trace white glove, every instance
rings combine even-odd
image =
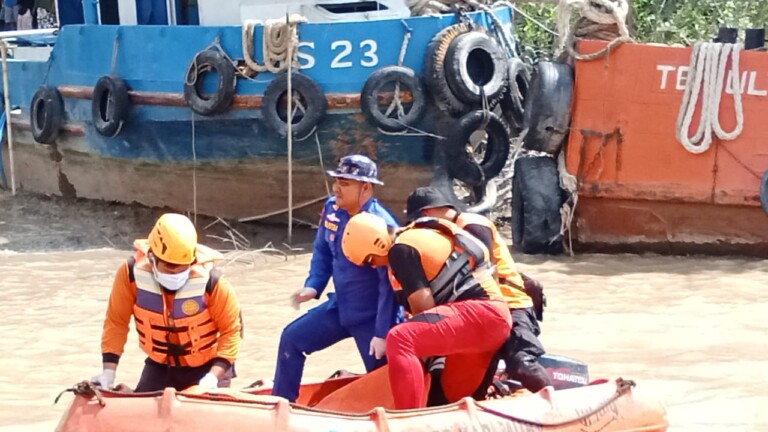
[[[373,355],[377,359],[382,359],[386,354],[386,341],[384,338],[372,337],[370,344],[369,355]]]
[[[209,372],[199,381],[199,386],[205,389],[214,389],[218,388],[219,378],[214,374]]]
[[[299,310],[299,305],[316,297],[317,295],[317,290],[313,288],[309,287],[305,287],[298,290],[293,293],[290,298],[291,304],[295,310]]]
[[[116,369],[104,369],[101,374],[95,376],[91,378],[91,382],[101,387],[102,389],[111,390],[113,387],[116,374]]]

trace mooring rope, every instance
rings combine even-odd
[[[278,73],[286,70],[289,60],[293,65],[298,64],[298,52],[299,40],[297,26],[301,23],[307,22],[306,18],[299,15],[292,15],[287,19],[272,19],[263,24],[262,42],[263,64],[259,64],[254,58],[254,28],[263,23],[259,20],[247,20],[243,23],[242,32],[243,55],[247,66],[252,70],[258,72],[268,71],[274,73]]]

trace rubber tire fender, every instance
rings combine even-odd
[[[495,41],[483,31],[472,31],[457,36],[451,43],[446,54],[445,63],[447,83],[453,94],[464,103],[477,106],[482,103],[482,91],[492,107],[496,105],[506,87],[508,68],[504,53]]]
[[[369,122],[387,132],[401,132],[407,130],[409,126],[416,126],[426,113],[426,92],[421,78],[410,68],[401,66],[387,66],[377,70],[369,76],[361,92],[361,110]],[[398,83],[410,90],[412,97],[411,109],[404,117],[395,119],[384,115],[379,108],[377,91],[387,84]]]
[[[768,214],[768,170],[762,176],[760,192],[760,202],[763,209],[766,214]]]
[[[308,76],[297,72],[292,72],[291,78],[292,82],[292,93],[297,93],[304,99],[306,111],[300,121],[292,125],[292,134],[294,138],[302,138],[307,137],[323,118],[327,110],[327,101],[321,86],[314,80]],[[278,106],[287,92],[287,71],[276,76],[265,91],[262,102],[262,119],[269,128],[282,138],[287,138],[287,120],[282,119],[278,111]]]
[[[451,134],[447,144],[448,162],[448,173],[452,177],[473,186],[477,186],[492,179],[500,173],[507,161],[510,151],[510,135],[507,125],[499,116],[492,112],[487,112],[488,117],[485,131],[487,133],[485,154],[482,161],[478,163],[471,154],[466,151],[467,145],[473,133],[479,129],[485,121],[486,112],[482,110],[475,110],[463,116],[458,122]]]
[[[500,103],[501,108],[505,118],[512,128],[519,130],[523,127],[525,109],[525,105],[528,98],[531,75],[528,65],[519,58],[513,57],[508,60],[507,87],[502,96]]]
[[[465,23],[461,23],[443,29],[435,35],[428,45],[427,52],[424,63],[425,67],[425,80],[428,89],[438,109],[448,112],[452,117],[458,117],[466,113],[471,109],[470,105],[458,99],[453,93],[449,87],[446,75],[446,56],[451,43],[459,36],[471,31],[471,27]]]
[[[130,110],[130,98],[128,92],[128,88],[124,81],[117,75],[108,75],[100,78],[97,82],[94,88],[92,98],[92,121],[95,128],[101,135],[108,137],[113,137],[119,134]]]
[[[548,153],[554,155],[558,154],[568,133],[571,116],[571,108],[573,96],[573,68],[565,63],[539,62],[535,68],[529,88],[529,96],[525,102],[523,128],[528,130],[523,143],[523,148]]]
[[[184,96],[188,105],[194,112],[206,116],[217,114],[225,111],[231,106],[234,99],[237,84],[235,66],[218,50],[209,49],[196,54],[188,68],[184,86]],[[210,97],[202,94],[200,86],[204,75],[214,70],[218,75],[218,83],[216,92]]]
[[[30,107],[30,123],[33,137],[37,143],[52,144],[56,139],[64,120],[64,105],[62,97],[60,93],[55,87],[45,86],[41,86],[35,93],[32,99]]]
[[[512,229],[513,245],[516,250],[528,254],[559,254],[563,252],[563,237],[560,232],[562,221],[560,210],[564,200],[564,193],[560,187],[557,163],[555,158],[544,156],[536,157],[521,157],[515,160],[512,193]]]

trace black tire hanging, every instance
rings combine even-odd
[[[464,115],[458,122],[448,139],[446,152],[448,153],[448,172],[450,176],[473,186],[479,185],[490,180],[499,174],[506,163],[510,150],[510,136],[507,126],[503,120],[494,113],[481,110],[477,110]],[[486,147],[481,162],[477,161],[472,152],[468,151],[472,135],[484,126],[487,136],[485,142]]]
[[[33,97],[30,108],[30,122],[33,137],[37,143],[52,144],[56,139],[64,120],[64,107],[63,100],[60,93],[55,87],[41,86],[36,92]]]
[[[184,89],[184,97],[189,107],[198,114],[208,116],[224,112],[232,105],[236,89],[236,71],[232,63],[219,50],[205,50],[197,54],[190,64],[186,74]],[[203,92],[203,83],[205,75],[214,71],[218,76],[218,83],[216,92],[210,95]]]
[[[387,132],[399,132],[407,130],[420,122],[426,112],[426,94],[421,79],[412,69],[401,66],[386,66],[376,71],[369,76],[361,92],[361,110],[369,122]],[[401,94],[404,90],[410,93],[411,97],[408,110],[401,118],[395,110],[394,117],[381,111],[380,98],[380,91],[386,86],[390,85],[394,86],[399,82]]]
[[[517,130],[521,130],[523,126],[525,107],[526,102],[528,98],[531,75],[528,65],[523,62],[520,58],[514,57],[508,60],[508,73],[507,71],[508,82],[507,87],[503,94],[500,104],[504,117],[513,129]]]
[[[760,202],[763,209],[766,214],[768,214],[768,170],[762,176],[760,192]]]
[[[102,76],[98,81],[93,91],[92,100],[92,121],[95,128],[101,135],[108,137],[113,137],[119,134],[130,110],[130,100],[128,92],[128,88],[124,81],[118,76],[114,75]]]
[[[560,186],[556,160],[552,157],[540,156],[538,157],[520,157],[515,161],[513,182],[512,201],[512,212],[511,216],[513,244],[515,249],[526,254],[559,254],[563,252],[563,238],[560,232],[562,220],[560,210],[563,203],[564,194]]]
[[[297,138],[303,138],[309,136],[325,115],[327,108],[327,101],[321,86],[311,78],[298,72],[293,72],[291,75],[293,99],[301,103],[303,110],[296,110],[297,104],[293,105],[296,116],[292,125],[292,137]],[[265,91],[262,103],[262,119],[267,126],[282,138],[287,137],[287,123],[288,119],[287,106],[287,73],[281,73],[270,83]]]
[[[535,68],[529,88],[529,96],[525,103],[523,127],[528,129],[523,144],[523,148],[548,153],[554,155],[558,154],[569,131],[573,93],[573,71],[571,66],[562,63],[546,62],[539,62]]]
[[[425,82],[437,108],[444,111],[448,112],[451,116],[458,117],[469,111],[472,106],[457,98],[450,89],[447,81],[446,72],[446,56],[451,43],[459,36],[471,31],[471,27],[465,23],[461,23],[446,28],[436,34],[428,45],[425,60]]]
[[[467,104],[478,106],[482,103],[483,93],[492,107],[496,105],[506,87],[507,77],[507,65],[504,53],[495,41],[483,31],[472,31],[458,36],[452,41],[447,51],[445,59],[446,76],[448,85],[452,92],[458,99]]]

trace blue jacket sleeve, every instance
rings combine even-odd
[[[385,338],[389,330],[395,324],[396,310],[394,292],[390,283],[386,267],[382,267],[377,269],[378,276],[379,280],[378,285],[378,299],[376,323],[374,336],[382,338]]]
[[[378,277],[378,297],[377,314],[375,332],[375,336],[384,338],[391,327],[395,324],[396,310],[397,312],[394,292],[389,279],[386,267],[377,269]],[[388,226],[395,227],[399,226],[397,219],[389,209],[377,202],[371,211],[386,220]]]
[[[333,271],[332,254],[329,243],[325,240],[326,229],[324,223],[327,207],[323,211],[320,221],[319,227],[314,241],[313,252],[310,265],[309,275],[305,282],[304,286],[314,288],[317,292],[318,300],[325,289]]]

